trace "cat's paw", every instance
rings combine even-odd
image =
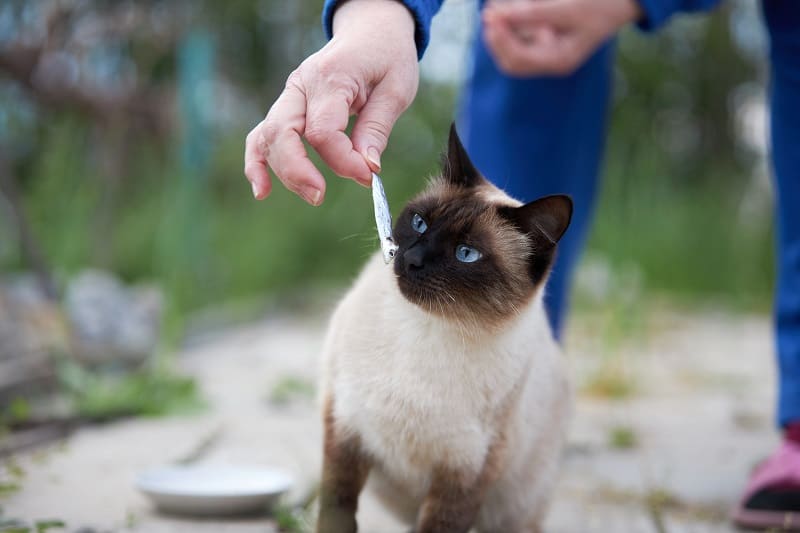
[[[321,510],[317,522],[316,533],[357,533],[358,529],[356,520],[354,514],[336,509],[330,509],[328,510]]]

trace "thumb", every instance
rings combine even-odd
[[[353,128],[351,137],[355,150],[362,154],[373,172],[379,172],[381,168],[380,158],[387,145],[391,131],[400,115],[409,104],[397,97],[397,92],[386,87],[385,83],[376,87],[359,113]]]

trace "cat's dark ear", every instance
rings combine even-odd
[[[515,208],[511,208],[508,212],[515,223],[537,243],[555,245],[561,238],[566,231],[571,220],[573,209],[573,204],[571,198],[565,195],[554,195],[544,197]]]
[[[442,170],[443,176],[446,181],[457,186],[471,188],[483,182],[483,178],[474,166],[460,140],[454,122],[450,129],[448,148],[447,154],[443,161]]]
[[[556,244],[567,230],[572,217],[573,205],[571,198],[565,195],[554,195],[541,198],[518,207],[502,207],[499,212],[518,227],[523,233],[527,234],[531,242],[532,252],[530,259],[530,269],[531,277],[535,283],[542,279],[551,265]]]

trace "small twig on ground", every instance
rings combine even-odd
[[[657,533],[668,533],[665,523],[663,514],[663,510],[660,504],[654,502],[652,498],[646,498],[646,509],[653,525]]]
[[[212,450],[219,441],[224,431],[222,425],[207,434],[186,454],[174,461],[175,464],[184,465],[190,465],[200,460]]]

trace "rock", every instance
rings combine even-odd
[[[156,349],[159,337],[163,306],[163,296],[159,290],[151,286],[137,287],[126,287],[118,278],[107,272],[87,269],[70,282],[65,293],[64,307],[72,330],[76,351],[82,362],[93,365],[110,365],[136,366],[148,358]]]
[[[0,402],[14,395],[36,388],[46,387],[53,383],[54,371],[51,354],[67,352],[69,344],[68,329],[58,304],[47,299],[33,276],[24,275],[10,276],[0,281]]]
[[[66,329],[58,305],[47,298],[32,275],[23,274],[0,281],[0,361],[21,358],[31,354],[47,353],[55,351],[62,351],[68,342]]]

